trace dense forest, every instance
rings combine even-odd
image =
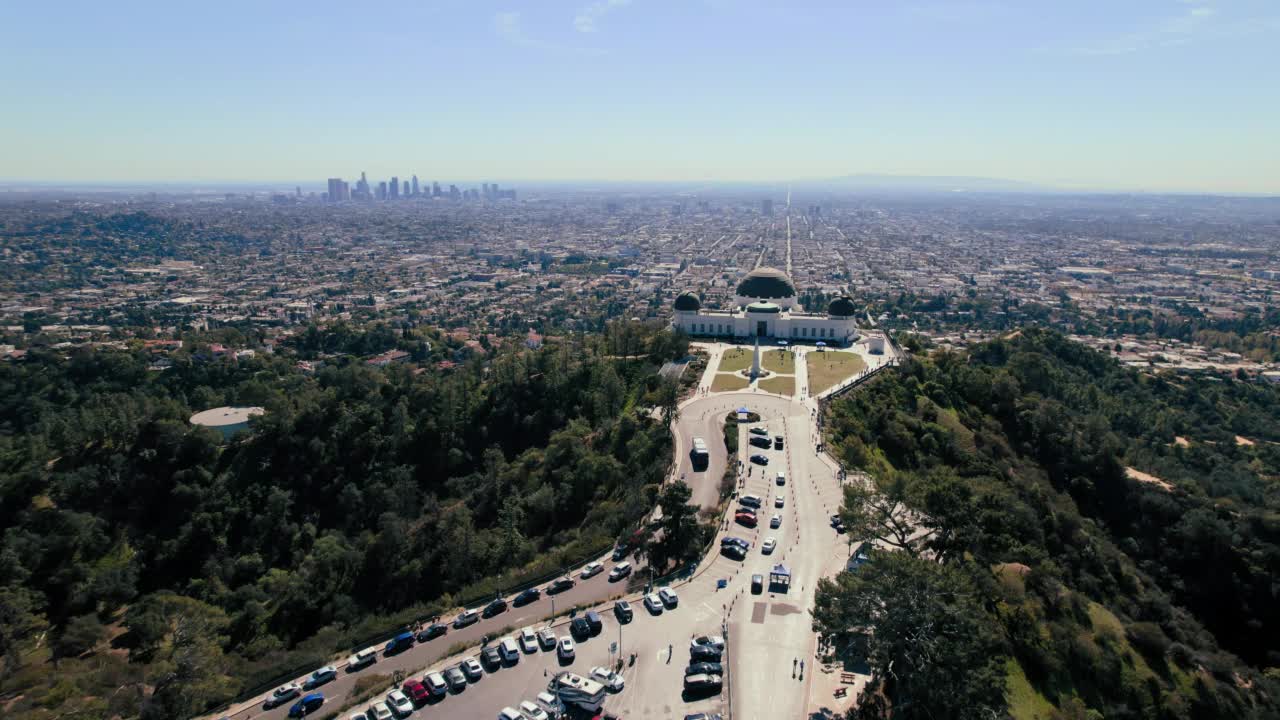
[[[608,546],[652,506],[672,454],[666,420],[675,407],[676,387],[657,378],[655,363],[686,353],[688,343],[656,327],[629,325],[589,338],[551,342],[538,351],[512,344],[449,369],[371,368],[353,357],[333,356],[313,375],[295,369],[296,359],[317,347],[379,345],[383,341],[316,329],[300,334],[296,347],[239,361],[184,351],[163,372],[152,369],[145,351],[33,349],[22,362],[0,363],[0,702],[5,717],[186,717],[288,669],[323,661],[373,633],[501,586],[504,578],[544,572]],[[188,424],[191,413],[224,403],[265,407],[249,434],[225,444],[217,433]]]
[[[880,677],[871,701],[851,717],[964,718],[1009,714],[1016,718],[1259,718],[1280,716],[1280,399],[1280,388],[1232,377],[1191,377],[1137,372],[1048,330],[1025,330],[959,354],[943,352],[912,360],[827,408],[827,428],[832,446],[848,466],[864,469],[875,482],[849,485],[842,512],[852,542],[877,536],[894,550],[872,550],[868,562],[821,585],[814,625],[839,648],[856,648]]]

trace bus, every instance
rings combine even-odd
[[[693,446],[690,452],[691,460],[696,470],[704,469],[709,461],[709,452],[705,440],[699,436],[693,439]]]

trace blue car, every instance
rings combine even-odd
[[[415,641],[415,635],[411,632],[403,632],[387,643],[384,649],[384,655],[392,655],[412,647]]]
[[[321,707],[324,702],[324,697],[322,693],[316,692],[307,695],[303,697],[289,709],[288,716],[292,718],[297,717],[305,717]]]

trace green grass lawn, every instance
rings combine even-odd
[[[1030,684],[1022,667],[1012,658],[1006,661],[1006,696],[1009,706],[1009,714],[1015,720],[1049,720],[1055,708],[1047,699]]]
[[[795,382],[794,377],[783,377],[779,376],[765,379],[758,382],[758,386],[765,391],[789,396],[794,394],[795,388]]]
[[[721,392],[737,390],[745,388],[749,385],[749,380],[745,378],[732,373],[717,373],[712,383],[711,388],[713,392]]]
[[[721,357],[718,372],[733,372],[739,370],[744,370],[750,368],[752,361],[752,350],[741,348],[733,348],[724,352]]]
[[[780,350],[770,350],[772,351],[762,352],[762,364],[763,368],[772,372],[787,374],[794,374],[795,370],[794,361],[794,353],[790,351]]]
[[[808,392],[811,396],[819,393],[841,381],[851,377],[865,368],[865,363],[860,356],[853,353],[833,351],[817,352],[812,351],[806,354],[808,373]]]

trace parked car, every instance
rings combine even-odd
[[[489,618],[504,612],[509,608],[506,600],[501,598],[497,598],[486,605],[482,613],[482,618]]]
[[[754,454],[749,457],[751,462],[759,465],[766,466],[769,464],[768,457],[762,454]]]
[[[541,590],[537,588],[528,588],[517,595],[512,601],[512,605],[516,607],[520,607],[540,599],[541,595]]]
[[[757,509],[761,507],[763,502],[762,498],[753,494],[745,494],[739,497],[739,504],[748,508]]]
[[[691,646],[690,653],[691,662],[720,662],[723,651],[713,646],[703,645]]]
[[[557,654],[559,658],[566,660],[572,660],[575,656],[575,647],[572,639],[568,637],[564,637],[560,639],[557,649]]]
[[[784,435],[774,435],[774,448],[780,450],[784,448]]]
[[[591,630],[589,625],[584,617],[579,617],[572,620],[570,624],[570,632],[573,637],[579,639],[588,638],[591,634]]]
[[[725,641],[723,637],[719,636],[698,636],[691,640],[691,648],[698,645],[711,646],[722,652],[725,647]]]
[[[785,503],[784,495],[778,494],[780,495],[776,495],[774,504],[775,508],[783,508]]]
[[[775,529],[780,528],[782,521],[782,516],[779,514],[773,514],[770,520],[770,528]]]
[[[483,671],[480,663],[473,657],[468,656],[462,660],[460,666],[463,672],[469,680],[474,682],[482,677]]]
[[[659,614],[663,611],[664,606],[659,596],[653,592],[644,597],[644,604],[649,611],[654,614]]]
[[[460,665],[446,670],[444,674],[446,682],[451,690],[455,692],[460,692],[466,688],[467,679]]]
[[[448,685],[443,675],[439,672],[430,672],[423,678],[423,682],[430,694],[434,697],[442,697],[448,694]]]
[[[462,628],[479,621],[479,613],[471,609],[466,609],[460,613],[455,619],[453,625],[455,629]]]
[[[559,716],[561,705],[557,698],[549,692],[544,691],[537,694],[535,698],[536,704],[544,710],[553,718],[558,718]]]
[[[620,622],[625,623],[630,622],[634,616],[633,611],[629,603],[625,600],[617,600],[614,604],[614,612]]]
[[[549,720],[549,716],[547,712],[536,704],[530,701],[522,701],[519,706],[519,710],[523,716],[529,720]]]
[[[757,516],[753,513],[739,512],[734,515],[735,522],[744,526],[753,528],[758,525]]]
[[[401,690],[407,695],[415,705],[420,705],[425,703],[430,699],[430,694],[426,687],[421,681],[411,678],[404,681],[401,686]]]
[[[768,437],[754,436],[749,439],[750,445],[767,449],[771,448],[771,443]]]
[[[414,706],[407,695],[402,691],[397,689],[392,691],[386,696],[387,700],[387,705],[392,711],[396,715],[400,717],[406,717],[414,711]]]
[[[763,591],[763,576],[760,574],[753,574],[751,578],[751,590],[752,594],[761,594]]]
[[[722,677],[718,675],[699,674],[685,677],[684,684],[686,690],[695,691],[718,690],[722,684]]]
[[[487,646],[481,650],[481,658],[483,662],[491,671],[501,666],[502,662],[501,654],[496,646]]]
[[[777,543],[775,537],[767,537],[762,545],[762,553],[767,555],[772,553],[776,548]]]
[[[589,628],[590,634],[594,636],[600,633],[603,628],[603,623],[599,614],[593,610],[589,610],[585,613],[584,618]]]
[[[518,662],[521,656],[519,648],[514,639],[508,636],[502,639],[498,645],[498,648],[504,662],[514,663]]]
[[[604,685],[606,689],[612,692],[619,692],[624,689],[625,683],[623,676],[602,666],[596,666],[591,669],[590,674],[591,678]]]
[[[368,714],[369,720],[390,720],[394,717],[392,712],[385,702],[378,702],[371,706]]]
[[[721,554],[739,561],[744,560],[748,552],[736,544],[726,544],[721,546]]]
[[[302,686],[306,689],[312,689],[331,681],[337,677],[337,670],[332,666],[325,666],[311,673]]]
[[[518,641],[521,648],[526,654],[536,653],[538,649],[538,643],[535,632],[531,628],[527,627],[521,630],[518,635]]]
[[[722,716],[718,714],[710,714],[702,712],[687,714],[684,718],[684,720],[723,720]]]
[[[776,476],[775,481],[777,486],[784,486],[786,482],[785,472],[779,471]]]
[[[751,543],[745,539],[732,536],[727,536],[721,539],[721,545],[736,545],[745,550],[750,549]]]
[[[552,628],[548,626],[539,631],[537,635],[538,639],[544,650],[549,650],[554,648],[557,642],[557,638]]]
[[[600,573],[603,569],[603,564],[598,561],[593,561],[584,566],[579,576],[583,579],[588,579]]]
[[[404,632],[399,634],[386,643],[384,650],[384,655],[393,655],[408,649],[412,647],[415,641],[415,635],[411,632]]]
[[[722,675],[723,667],[721,663],[715,662],[699,662],[692,663],[686,668],[685,675],[704,674],[709,674]]]
[[[348,666],[348,672],[360,669],[366,666],[374,663],[377,659],[377,652],[376,648],[367,648],[357,652],[348,658],[347,664]]]
[[[434,623],[419,631],[417,637],[417,642],[425,642],[446,634],[448,629],[447,625],[440,623]]]
[[[628,543],[620,543],[614,550],[612,554],[612,560],[615,562],[622,560],[629,554],[630,550]]]
[[[564,578],[560,578],[549,584],[546,590],[548,594],[558,594],[573,587],[575,583],[571,578],[566,577]]]
[[[659,589],[658,594],[664,605],[669,608],[675,608],[678,604],[678,595],[669,587],[663,587]]]
[[[750,434],[758,436],[768,436],[769,432],[768,432],[767,428],[761,427],[752,427],[749,431]]]
[[[508,707],[504,707],[497,716],[498,720],[525,720],[524,716],[514,708]]]
[[[613,567],[609,573],[608,580],[611,582],[617,581],[630,575],[632,571],[632,565],[628,562],[620,562]]]
[[[304,717],[318,710],[323,704],[325,699],[323,693],[315,692],[304,696],[289,709],[288,716],[292,718],[299,717]]]
[[[296,683],[290,683],[274,689],[264,702],[264,708],[269,709],[279,706],[297,697],[301,694],[301,689]]]

